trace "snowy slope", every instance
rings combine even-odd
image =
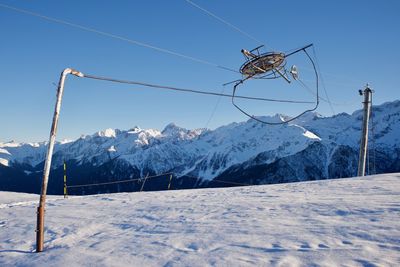
[[[4,192],[0,192],[0,266],[398,266],[400,259],[400,174],[389,174],[368,177],[234,188],[111,194],[69,198],[49,197],[46,216],[45,253],[33,253],[34,246],[37,195]]]

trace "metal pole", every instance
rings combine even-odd
[[[66,163],[64,160],[64,198],[67,198],[67,193],[68,195],[67,190],[67,182],[66,167]]]
[[[172,179],[173,176],[172,175],[171,173],[168,186],[168,190],[170,190]]]
[[[50,170],[52,157],[55,141],[60,110],[65,81],[67,74],[72,74],[79,77],[83,77],[83,74],[75,70],[68,68],[66,68],[61,74],[58,86],[56,103],[53,118],[50,134],[49,142],[46,157],[44,168],[43,175],[39,205],[37,209],[37,217],[36,240],[36,252],[42,252],[44,245],[44,217],[47,188]]]
[[[359,90],[360,95],[364,95],[363,110],[364,110],[363,115],[363,125],[360,146],[360,150],[358,166],[358,172],[357,176],[365,176],[366,158],[367,154],[368,138],[368,128],[370,112],[371,108],[372,90],[370,89],[368,83],[365,88],[364,91]]]
[[[149,173],[147,173],[146,177],[144,179],[143,183],[141,187],[140,192],[142,192],[147,178],[149,175]]]

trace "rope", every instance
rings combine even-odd
[[[369,170],[368,171],[370,175],[372,174],[377,174],[376,169],[376,150],[375,133],[375,128],[374,117],[372,114],[373,105],[372,104],[372,93],[371,96],[371,107],[370,114],[371,120],[371,138],[373,161],[373,173]],[[368,159],[370,156],[370,149],[368,149]]]
[[[210,181],[213,182],[218,182],[223,183],[236,185],[243,186],[251,186],[254,184],[237,183],[239,182],[226,181],[213,179],[213,180]]]
[[[207,95],[219,96],[228,97],[232,98],[232,95],[230,94],[219,93],[207,91],[203,91],[185,88],[180,88],[168,86],[152,84],[135,81],[123,80],[113,78],[98,76],[87,74],[83,74],[83,78],[113,82],[125,84],[139,85],[142,86],[155,88],[169,90],[192,93]],[[298,101],[290,100],[274,99],[264,98],[245,96],[234,96],[242,99],[254,100],[274,102],[292,103],[301,104],[309,104],[315,102],[305,101]]]
[[[214,116],[221,100],[221,97],[223,96],[219,96],[213,109],[210,115],[210,116],[207,121],[204,128],[207,129],[209,124]],[[225,89],[225,88],[223,85],[221,92],[219,93],[223,94]]]
[[[143,177],[141,178],[131,179],[115,181],[111,182],[98,183],[86,184],[82,185],[78,185],[66,186],[69,188],[86,187],[92,186],[105,185],[121,183],[133,182],[137,181],[141,181],[145,179],[149,179],[173,174],[173,173],[168,172],[170,173],[165,173],[157,175]]]
[[[116,181],[99,183],[86,184],[74,185],[69,185],[65,187],[70,188],[77,188],[84,187],[97,186],[115,184],[121,183],[125,183],[141,181],[145,181],[149,179],[155,178],[163,176],[170,175],[169,187],[170,187],[172,179],[173,173],[171,172],[167,172],[169,173],[165,173],[151,176],[141,177],[143,178],[129,179]],[[210,182],[216,182],[234,185],[245,186],[250,186],[253,184],[240,183],[236,182],[219,180],[214,179],[209,181]],[[192,176],[188,175],[184,175],[179,178],[189,178],[198,180],[200,178]],[[144,183],[143,183],[140,192],[141,190],[142,192]]]
[[[324,102],[329,103],[335,106],[348,106],[353,105],[357,103],[358,103],[358,101],[346,102],[341,103],[335,102],[330,101],[326,99],[321,96],[319,96],[320,101]],[[316,93],[309,89],[309,87],[305,87],[303,86],[311,95],[316,96]],[[303,79],[302,81],[310,82],[310,80],[305,80]]]
[[[208,181],[209,182],[218,182],[228,184],[243,186],[251,186],[254,184],[238,183],[240,182],[225,181],[216,179],[213,179]],[[200,178],[189,175],[186,174],[181,177],[184,177],[190,178],[198,180]]]
[[[237,31],[243,35],[256,42],[257,43],[262,44],[264,43],[253,36],[246,32],[242,30],[236,26],[229,22],[225,20],[213,13],[208,10],[189,0],[185,0],[186,2],[210,16],[221,22],[231,28]]]
[[[0,3],[0,7],[1,7],[21,13],[36,17],[59,24],[65,25],[85,31],[94,33],[123,41],[136,45],[144,47],[168,54],[186,59],[203,64],[213,66],[225,70],[237,73],[241,73],[240,72],[231,68],[220,65],[209,61],[194,57],[170,50],[152,45],[139,41],[118,35],[99,30],[78,24],[55,18],[46,16],[38,13],[32,12],[28,10],[18,8]]]
[[[316,64],[318,72],[320,76],[321,83],[324,90],[327,101],[334,116],[335,115],[337,114],[335,112],[333,106],[329,98],[325,85],[324,80],[321,74],[320,68],[318,63],[318,59],[316,53],[314,45],[313,47],[313,54],[316,60]]]

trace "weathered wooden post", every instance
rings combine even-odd
[[[37,217],[36,240],[36,252],[42,252],[44,245],[44,217],[46,196],[49,176],[51,166],[51,162],[52,158],[56,135],[58,122],[62,99],[65,81],[68,74],[72,74],[79,77],[83,77],[82,73],[77,71],[70,68],[66,68],[61,74],[58,86],[57,93],[57,98],[53,118],[50,134],[46,157],[43,174],[40,198],[39,205],[37,209]]]

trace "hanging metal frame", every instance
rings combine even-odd
[[[315,62],[306,50],[314,45],[310,44],[287,54],[280,52],[274,52],[260,53],[259,49],[264,46],[260,46],[250,51],[244,50],[241,51],[246,58],[246,62],[240,67],[240,71],[244,78],[230,83],[234,83],[231,100],[232,104],[241,112],[247,116],[259,122],[270,125],[279,125],[288,123],[296,119],[309,112],[315,111],[319,105],[319,77]],[[312,65],[315,76],[316,99],[314,107],[306,110],[288,120],[280,122],[269,122],[256,117],[250,114],[237,104],[234,100],[237,98],[236,93],[239,86],[249,79],[272,79],[283,78],[286,82],[291,83],[288,73],[292,73],[294,80],[298,81],[300,85],[308,89],[308,86],[298,78],[297,71],[295,67],[289,72],[286,68],[286,58],[298,53],[303,51]],[[293,73],[294,69],[297,72]]]

